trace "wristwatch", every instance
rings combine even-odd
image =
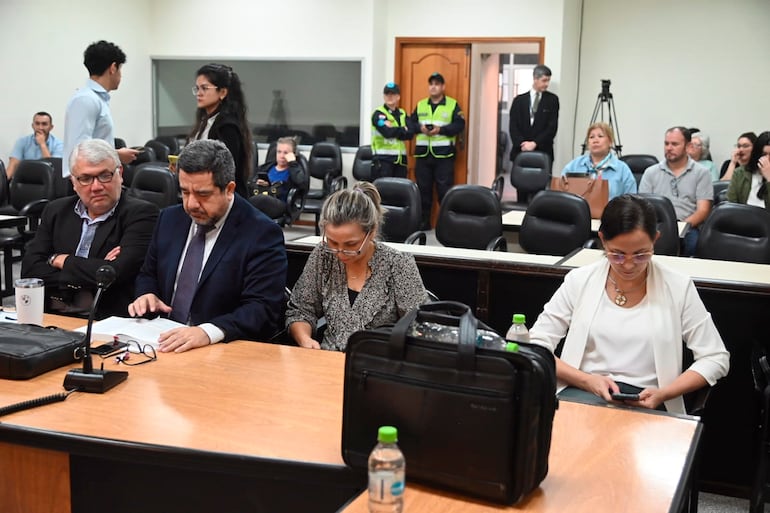
[[[47,264],[52,267],[53,267],[54,261],[59,255],[58,253],[52,253],[47,260]]]

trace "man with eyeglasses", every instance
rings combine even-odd
[[[114,315],[125,315],[127,307],[134,297],[134,283],[149,245],[158,214],[158,206],[122,193],[122,169],[117,151],[108,143],[100,139],[88,139],[76,145],[69,159],[71,172],[70,180],[77,195],[57,199],[47,205],[35,236],[28,245],[22,263],[21,276],[41,278],[45,281],[46,311],[60,314],[81,316],[89,312],[96,289],[96,270],[105,263],[115,268],[117,277],[113,285],[104,292],[97,313],[98,318]]]
[[[184,204],[167,208],[162,211],[143,265],[136,282],[136,300],[128,306],[128,314],[135,317],[163,315],[185,325],[162,333],[158,340],[160,352],[181,352],[215,343],[236,340],[266,340],[275,333],[284,298],[287,263],[283,234],[279,226],[235,192],[235,162],[225,143],[214,140],[197,140],[188,144],[180,154],[177,168]]]
[[[639,184],[639,192],[657,194],[666,197],[672,202],[677,216],[677,220],[686,222],[690,225],[682,244],[682,256],[692,256],[695,252],[699,231],[699,225],[705,221],[710,212],[713,200],[713,185],[710,172],[687,155],[687,148],[691,141],[690,131],[683,127],[673,127],[666,131],[664,144],[665,160],[646,169]]]

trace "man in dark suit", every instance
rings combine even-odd
[[[158,215],[158,208],[151,203],[122,194],[122,169],[118,154],[111,145],[100,139],[88,139],[76,145],[70,157],[70,180],[77,195],[54,200],[46,208],[34,239],[28,244],[22,263],[21,277],[41,278],[45,281],[46,311],[62,314],[83,315],[89,311],[96,291],[96,269],[107,263],[115,269],[117,277],[113,285],[104,292],[97,313],[98,318],[114,315],[124,315],[127,307],[134,297],[134,282],[144,259]]]
[[[128,306],[131,317],[162,313],[188,326],[173,329],[159,335],[160,352],[181,352],[211,344],[239,339],[263,340],[273,334],[278,320],[284,295],[287,261],[281,228],[235,193],[235,165],[231,154],[223,143],[215,140],[199,140],[188,144],[180,154],[178,162],[180,188],[183,196],[183,205],[170,207],[161,212],[144,264],[136,281],[137,299]]]
[[[512,162],[519,153],[527,151],[539,151],[547,153],[553,163],[553,140],[558,130],[558,121],[559,101],[556,95],[547,91],[550,83],[552,72],[547,66],[539,65],[533,69],[533,84],[531,90],[516,97],[511,105],[509,131],[513,145],[510,156]]]

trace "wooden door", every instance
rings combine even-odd
[[[397,47],[395,78],[401,89],[401,105],[410,115],[414,110],[418,101],[428,96],[428,77],[435,72],[440,72],[445,79],[445,94],[457,100],[464,114],[466,121],[466,130],[458,136],[456,150],[454,184],[467,183],[467,152],[466,145],[468,130],[468,110],[470,95],[470,44],[422,42],[419,43],[405,43]],[[414,144],[413,140],[409,147],[409,177],[414,180],[414,160],[413,156]],[[437,202],[434,202],[433,220],[437,212]]]

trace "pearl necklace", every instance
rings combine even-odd
[[[646,283],[646,279],[638,286],[632,289],[625,291],[621,290],[618,286],[616,281],[612,277],[608,272],[607,277],[611,283],[617,295],[614,299],[615,304],[622,307],[626,304],[628,300],[626,294],[626,293],[630,292],[634,292],[643,288]]]

